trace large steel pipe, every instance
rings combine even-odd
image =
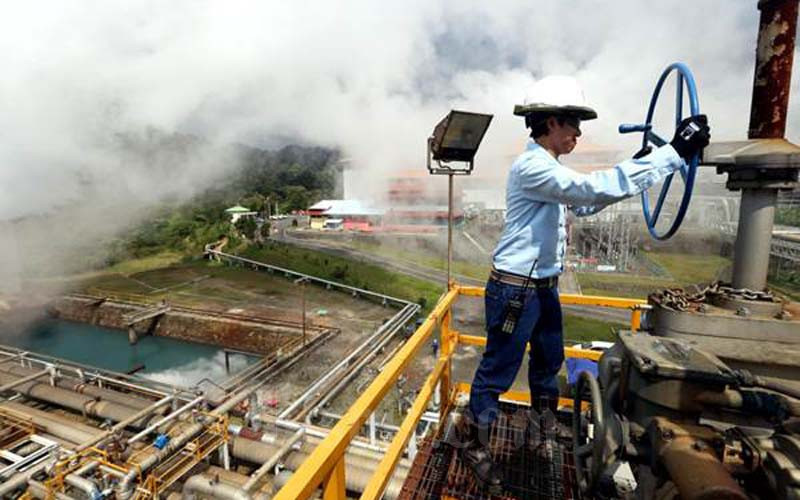
[[[72,487],[78,489],[91,500],[103,498],[103,495],[95,482],[83,476],[85,474],[93,472],[98,468],[100,462],[90,462],[65,477],[65,482]]]
[[[236,436],[232,439],[231,453],[235,458],[252,463],[263,464],[276,454],[279,450],[279,446]],[[353,491],[364,491],[379,461],[355,455],[348,452],[345,456],[347,489]],[[384,494],[384,499],[391,500],[399,495],[405,476],[408,472],[408,468],[397,466]],[[308,443],[304,443],[300,450],[293,451],[286,456],[283,463],[288,469],[296,470],[310,454],[314,447]]]
[[[18,473],[6,480],[0,483],[0,498],[10,498],[12,493],[26,486],[31,478],[45,469],[49,465],[49,461],[43,461],[27,471]]]
[[[178,435],[172,438],[164,448],[150,455],[140,462],[138,467],[132,469],[119,483],[117,493],[118,499],[127,500],[134,494],[134,482],[138,476],[144,477],[151,468],[170,456],[181,448],[203,430],[206,426],[201,422],[197,422],[188,426]],[[249,397],[262,386],[263,382],[257,381],[233,395],[225,402],[210,412],[211,418],[227,414],[235,406]]]
[[[760,0],[758,4],[760,15],[750,119],[748,134],[749,139],[778,139],[784,137],[790,91],[798,12],[798,0]],[[742,196],[737,233],[732,280],[734,287],[761,291],[766,288],[775,207],[777,200],[777,188],[763,189],[748,186],[742,189]]]
[[[38,427],[48,434],[71,443],[78,444],[86,442],[102,431],[80,423],[72,421],[54,413],[47,412],[29,407],[25,405],[13,402],[5,402],[0,404],[0,408],[5,408],[20,416],[29,418]]]
[[[760,15],[750,121],[748,135],[751,139],[784,137],[792,71],[798,13],[798,0],[760,0],[758,4]]]
[[[127,406],[102,400],[98,400],[94,397],[79,394],[62,388],[50,386],[49,384],[34,381],[18,385],[14,390],[25,396],[76,411],[89,416],[112,420],[116,422],[123,420],[135,413],[135,410]],[[0,384],[7,384],[15,381],[19,377],[3,372],[0,375]],[[142,423],[138,422],[131,426],[141,428]]]
[[[766,288],[769,265],[770,251],[775,209],[777,198],[777,189],[743,189],[741,197],[740,214],[735,249],[735,256],[732,277],[733,288],[744,288],[752,290],[762,290]]]
[[[95,385],[86,383],[74,377],[62,376],[55,379],[55,386],[78,393],[87,395],[124,405],[139,410],[151,405],[152,401],[133,394],[125,393],[99,387]],[[31,369],[19,366],[4,366],[1,370],[6,373],[20,377],[27,377],[37,372]]]
[[[265,500],[269,497],[261,493],[251,495],[241,488],[209,477],[203,474],[199,474],[191,477],[185,481],[182,492],[182,498],[185,500],[194,500],[198,494],[224,500]]]

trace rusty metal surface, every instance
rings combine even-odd
[[[761,0],[758,5],[760,16],[750,120],[748,135],[750,139],[765,138],[780,138],[784,136],[786,124],[787,111],[790,89],[798,12],[798,0]]]
[[[543,443],[538,432],[526,432],[528,417],[528,408],[501,402],[501,413],[490,430],[490,448],[495,462],[499,464],[505,477],[505,487],[502,495],[491,495],[474,479],[472,473],[460,459],[458,451],[433,439],[426,440],[420,449],[409,472],[398,499],[403,500],[438,500],[442,498],[468,500],[578,499],[580,495],[577,488],[570,440],[555,440]]]
[[[682,500],[705,500],[718,499],[747,500],[748,497],[717,456],[717,450],[725,445],[716,442],[720,439],[717,433],[706,427],[694,425],[680,425],[661,417],[656,417],[653,421],[651,433],[656,451],[680,493]]]

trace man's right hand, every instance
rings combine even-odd
[[[706,115],[701,114],[686,118],[677,127],[674,137],[670,143],[679,155],[687,162],[709,144],[710,138],[710,130]]]

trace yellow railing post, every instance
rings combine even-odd
[[[341,482],[342,493],[344,485],[344,464],[340,463],[351,441],[359,432],[371,412],[375,410],[416,353],[429,339],[439,321],[450,308],[458,293],[457,287],[444,295],[427,318],[356,400],[323,440],[317,446],[278,492],[273,496],[273,500],[307,500],[324,481],[324,489],[333,488],[337,477]],[[338,467],[342,467],[338,473],[333,470]]]
[[[641,328],[642,307],[635,307],[632,309],[631,320],[631,331],[637,331]]]
[[[324,479],[323,484],[323,500],[346,500],[345,475],[345,460],[342,455],[336,463],[327,478]]]
[[[448,399],[450,394],[451,378],[451,357],[455,347],[456,339],[451,328],[452,306],[445,312],[440,325],[440,344],[441,348],[440,355],[440,359],[444,359],[444,367],[439,385],[440,403],[439,407],[440,415],[440,421],[444,420]]]

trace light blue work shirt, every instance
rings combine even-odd
[[[538,278],[557,276],[562,272],[566,246],[566,211],[568,206],[578,217],[593,214],[613,203],[638,194],[681,167],[685,163],[670,145],[662,146],[643,158],[624,161],[612,168],[585,174],[579,173],[561,164],[546,150],[534,141],[530,141],[525,151],[514,162],[509,173],[506,194],[506,213],[504,229],[493,255],[493,264],[496,269],[524,276],[528,275],[536,261],[531,277]]]

